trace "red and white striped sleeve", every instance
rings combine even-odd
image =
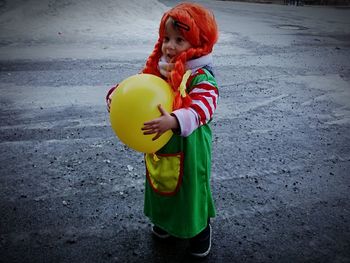
[[[190,135],[196,128],[207,123],[211,120],[217,106],[218,92],[215,79],[212,76],[208,77],[203,70],[198,70],[196,74],[191,78],[195,84],[191,88],[188,94],[192,98],[192,103],[189,108],[184,108],[176,110],[173,113],[178,120],[180,127],[181,132],[180,135],[185,137]]]

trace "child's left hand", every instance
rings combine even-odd
[[[158,108],[161,114],[161,116],[160,117],[150,121],[144,123],[144,127],[140,128],[145,132],[142,134],[146,135],[155,134],[156,132],[156,136],[151,139],[155,140],[159,138],[162,134],[171,129],[175,130],[179,128],[179,125],[176,117],[172,115],[171,115],[160,105],[158,105]]]

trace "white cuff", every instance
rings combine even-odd
[[[180,135],[184,137],[186,137],[190,135],[195,129],[199,127],[199,118],[197,114],[193,109],[189,108],[182,108],[172,112],[176,117],[179,123],[180,127]]]

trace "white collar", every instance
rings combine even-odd
[[[190,60],[186,62],[186,67],[187,69],[191,69],[192,71],[193,72],[200,68],[207,66],[210,66],[211,68],[213,61],[212,54],[210,53],[208,54],[203,56],[196,59]]]
[[[213,58],[211,53],[208,54],[203,56],[196,59],[190,60],[186,62],[186,69],[191,69],[193,73],[200,68],[207,66],[211,67],[213,62]],[[164,56],[162,56],[159,63],[165,65],[163,64],[167,64],[167,63]]]

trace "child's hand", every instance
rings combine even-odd
[[[166,111],[165,111],[161,105],[158,105],[158,108],[161,113],[160,117],[150,121],[144,123],[144,127],[140,129],[144,131],[143,135],[155,134],[156,132],[156,136],[151,139],[155,140],[159,138],[162,134],[171,129],[178,129],[179,125],[176,117],[171,115]]]

